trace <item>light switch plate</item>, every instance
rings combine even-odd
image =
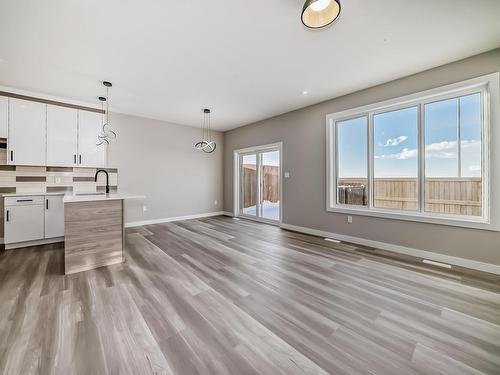
[[[290,173],[287,171],[285,172],[284,173],[284,178],[289,178],[290,177]]]

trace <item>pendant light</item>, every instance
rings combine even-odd
[[[195,148],[206,153],[211,153],[215,151],[216,147],[216,143],[211,138],[211,124],[210,120],[211,110],[209,109],[203,109],[204,116],[203,123],[203,131],[202,140],[195,144]]]
[[[307,27],[313,29],[317,29],[325,27],[334,22],[338,17],[341,11],[340,0],[306,0],[301,15],[301,22]]]
[[[112,129],[109,120],[109,88],[112,87],[112,83],[107,81],[103,81],[103,84],[106,88],[106,97],[101,97],[97,98],[101,101],[102,115],[102,128],[100,134],[98,135],[98,139],[96,145],[99,146],[104,144],[108,145],[111,139],[116,139],[116,133]],[[104,101],[106,104],[106,109],[104,112]],[[106,115],[104,119],[104,114]]]

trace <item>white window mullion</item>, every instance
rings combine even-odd
[[[459,96],[456,100],[457,100],[457,112],[456,116],[457,122],[456,120],[457,131],[456,129],[457,135],[457,175],[459,178],[462,177],[461,168],[461,146],[462,148],[461,141],[461,132],[460,125],[461,121],[460,116],[460,103],[461,101]]]
[[[482,182],[483,216],[489,219],[490,218],[491,180],[490,176],[491,171],[490,156],[490,112],[490,93],[484,86],[481,90],[481,125],[482,123],[481,132],[481,174]]]
[[[334,160],[333,164],[335,167],[335,172],[333,176],[333,180],[332,182],[334,187],[333,190],[333,199],[334,205],[336,205],[338,201],[338,194],[339,196],[337,184],[338,186],[338,171],[339,167],[338,160],[338,149],[337,145],[338,139],[337,122],[333,122],[334,126],[334,138],[332,143],[335,145]]]
[[[425,146],[425,104],[419,104],[418,108],[419,108],[417,129],[418,133],[418,155],[419,159],[418,164],[418,194],[419,200],[418,205],[418,209],[422,214],[425,210]]]
[[[375,191],[374,184],[374,156],[373,133],[373,113],[367,114],[368,120],[368,154],[367,152],[368,158],[368,185],[367,190],[368,205],[369,209],[372,209],[374,205],[374,198],[375,200],[374,191]]]

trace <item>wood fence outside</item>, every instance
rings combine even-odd
[[[426,178],[425,183],[425,212],[444,213],[477,216],[482,216],[482,183],[481,178]],[[379,178],[374,180],[374,207],[392,209],[414,210],[418,209],[418,187],[416,178]],[[338,191],[338,202],[353,204],[362,204],[362,199],[359,187],[368,183],[364,179],[340,179],[337,184],[344,187]],[[358,189],[349,189],[349,187],[358,187]],[[365,198],[367,200],[365,189]]]
[[[275,203],[280,200],[279,193],[280,193],[279,186],[279,166],[263,166],[263,171],[262,175],[263,183],[262,199]],[[249,165],[243,164],[243,171],[242,181],[243,185],[243,207],[246,208],[256,205],[256,192],[257,186],[256,179],[257,181],[256,166],[254,165]]]
[[[426,178],[425,183],[425,212],[437,213],[458,214],[464,215],[482,216],[482,178]],[[416,178],[395,177],[397,178],[378,178],[374,180],[374,207],[389,209],[418,210],[418,184]],[[367,179],[353,178],[355,179],[339,179],[338,185],[344,187],[338,189],[338,202],[343,203],[363,205],[368,203],[367,190]],[[279,202],[279,166],[263,166],[263,186],[262,199],[272,202]],[[248,207],[256,205],[256,165],[243,165],[243,207]]]

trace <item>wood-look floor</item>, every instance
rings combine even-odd
[[[0,254],[0,374],[138,374],[329,374],[500,374],[500,283],[494,279],[483,279],[373,255],[371,250],[281,230],[277,227],[224,217],[154,225],[127,230],[127,263],[67,276],[63,276],[63,253],[60,245],[9,251]]]

